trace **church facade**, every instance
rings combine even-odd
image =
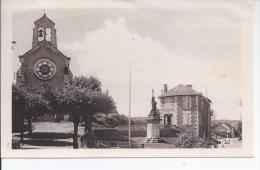
[[[33,34],[32,43],[32,48],[27,52],[19,57],[19,62],[20,60],[21,65],[16,74],[17,78],[17,83],[22,86],[29,87],[38,87],[47,85],[53,87],[62,87],[66,81],[72,78],[72,74],[69,67],[70,63],[70,58],[66,56],[60,51],[58,50],[57,43],[56,31],[55,27],[55,23],[51,20],[44,14],[43,16],[34,22]]]
[[[177,126],[181,125],[190,126],[196,135],[200,137],[209,137],[209,130],[211,119],[211,114],[212,112],[210,107],[211,103],[211,100],[204,96],[200,93],[192,89],[192,85],[183,85],[181,84],[168,91],[167,85],[165,83],[163,92],[159,97],[161,104],[160,109],[160,113],[161,125],[168,126]]]

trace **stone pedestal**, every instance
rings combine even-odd
[[[158,143],[160,138],[160,116],[159,112],[156,107],[157,103],[155,100],[154,94],[154,90],[152,90],[152,98],[151,102],[152,108],[148,117],[147,122],[147,131],[146,142],[149,143]]]
[[[160,118],[158,117],[153,116],[149,116],[147,120],[147,131],[146,142],[149,143],[158,143],[158,142],[160,138]]]

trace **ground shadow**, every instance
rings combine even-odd
[[[34,146],[72,146],[73,144],[72,142],[62,141],[47,140],[43,140],[39,139],[41,140],[29,139],[31,140],[24,140],[23,144],[26,144]]]
[[[63,133],[47,132],[34,132],[31,134],[25,134],[24,136],[25,138],[40,139],[68,139],[73,138],[73,134],[69,133]],[[15,135],[18,137],[20,137],[20,135]]]

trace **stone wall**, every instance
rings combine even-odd
[[[197,125],[198,121],[197,116],[197,108],[198,104],[197,103],[196,97],[197,96],[193,95],[188,96],[191,98],[191,106],[187,108],[186,106],[185,108],[184,101],[184,96],[177,96],[178,106],[178,125],[185,125],[184,122],[184,114],[182,113],[186,112],[190,112],[191,116],[191,120],[190,124],[194,130],[194,133],[198,134],[197,129]],[[187,123],[186,125],[188,125]]]
[[[199,103],[198,101],[199,106],[198,108],[199,112],[198,117],[199,115],[199,136],[203,138],[206,137],[206,138],[209,137],[210,115],[210,104],[205,97],[201,96],[200,95],[198,99]]]
[[[163,125],[164,125],[164,115],[167,114],[173,114],[171,122],[175,125],[176,124],[177,126],[177,103],[176,101],[177,97],[166,97],[161,99],[160,116],[161,120],[160,124]]]
[[[161,118],[161,124],[164,124],[163,117],[164,119],[164,114],[173,114],[172,118],[174,119],[175,118],[174,114],[176,114],[177,121],[177,125],[184,125],[184,113],[190,113],[190,124],[193,128],[194,129],[194,133],[198,134],[198,103],[197,96],[195,95],[191,95],[189,96],[191,99],[191,104],[189,107],[185,107],[184,102],[184,96],[176,96],[161,98],[161,106],[160,110]],[[173,119],[172,122],[174,122]]]

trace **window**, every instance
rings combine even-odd
[[[44,40],[45,35],[44,30],[41,26],[38,30],[38,41],[40,41]]]
[[[191,111],[183,111],[183,124],[186,125],[191,125],[192,124],[191,121]]]
[[[172,115],[170,114],[165,114],[164,117],[164,125],[172,125]]]
[[[185,109],[186,108],[190,108],[191,106],[191,96],[184,96],[183,98],[184,102],[183,100],[184,104]]]
[[[46,30],[46,40],[50,42],[51,42],[51,30],[52,29],[48,28]]]

